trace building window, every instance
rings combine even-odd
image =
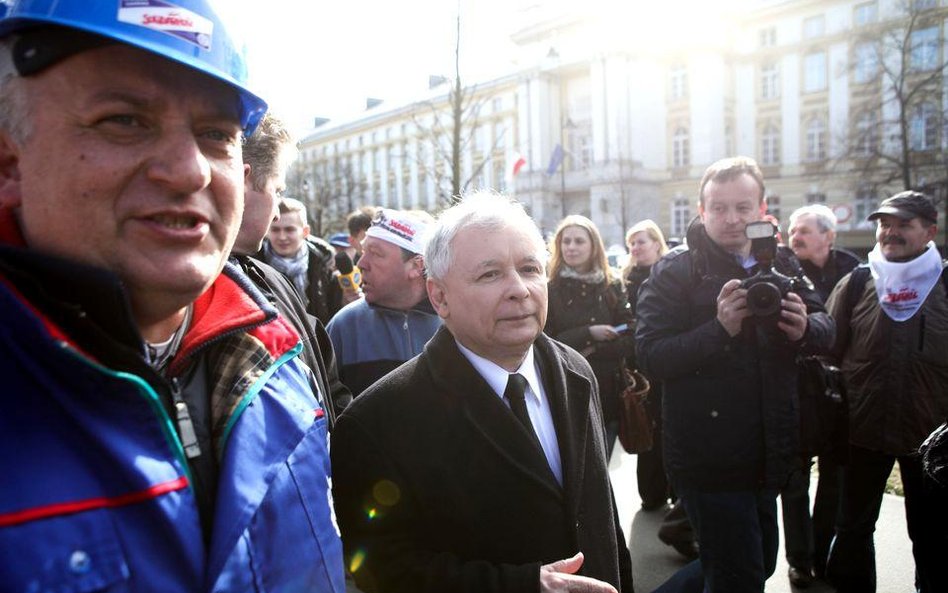
[[[819,15],[805,19],[803,23],[803,39],[813,39],[823,36],[825,32],[825,19],[823,15]]]
[[[680,127],[675,130],[672,143],[673,149],[673,167],[687,167],[690,162],[689,139],[688,129]]]
[[[858,228],[871,228],[873,224],[865,219],[877,208],[875,193],[867,186],[862,186],[857,191],[854,200],[854,214],[853,218]]]
[[[931,70],[937,67],[939,62],[939,27],[931,27],[914,31],[911,36],[910,47],[910,65],[913,70]]]
[[[773,63],[762,65],[760,73],[761,79],[761,98],[764,100],[771,100],[779,97],[779,70],[777,64]]]
[[[914,0],[913,4],[914,10],[919,11],[933,8],[938,5],[938,0]]]
[[[683,65],[676,65],[671,68],[669,76],[670,88],[670,98],[674,101],[686,98],[688,93],[687,84],[687,68]]]
[[[860,114],[857,118],[854,133],[854,140],[853,144],[854,152],[857,156],[867,157],[875,154],[877,148],[878,134],[876,122],[875,112],[867,111]]]
[[[818,161],[825,160],[826,156],[826,126],[822,118],[818,117],[814,117],[807,122],[806,133],[806,159],[809,161]]]
[[[492,111],[497,114],[503,110],[503,98],[494,98],[492,101]]]
[[[804,60],[804,92],[809,93],[822,91],[826,89],[826,57],[825,52],[816,52],[807,55]]]
[[[878,68],[878,57],[875,43],[869,42],[857,44],[854,51],[854,82],[861,84],[868,83],[875,79]]]
[[[573,129],[569,130],[567,151],[569,170],[574,171],[589,169],[593,162],[593,155],[592,132],[591,122],[583,122],[575,123]]]
[[[806,203],[807,205],[820,204],[826,204],[826,194],[817,192],[813,192],[811,193],[807,193],[805,197]]]
[[[671,221],[671,232],[672,236],[684,237],[686,233],[688,225],[691,219],[690,207],[687,198],[676,198],[672,204]]]
[[[769,125],[764,128],[761,137],[761,164],[768,165],[772,165],[779,164],[780,160],[779,156],[780,142],[779,132],[775,125]]]
[[[775,218],[779,221],[781,220],[780,195],[766,195],[767,213],[771,214]]]
[[[912,108],[909,123],[909,140],[911,149],[917,151],[931,150],[937,147],[938,139],[938,130],[937,111],[933,104],[929,103],[923,103]]]
[[[867,25],[876,22],[878,14],[878,3],[875,1],[858,4],[854,8],[854,24],[858,27]]]
[[[772,47],[776,45],[776,27],[770,27],[759,30],[759,47]]]

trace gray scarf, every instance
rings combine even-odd
[[[308,305],[307,284],[308,256],[308,250],[307,246],[304,242],[297,254],[291,257],[284,257],[273,251],[269,242],[264,242],[264,249],[265,258],[270,265],[290,278],[303,300]]]

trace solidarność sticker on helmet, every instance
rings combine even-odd
[[[171,3],[160,0],[119,0],[118,21],[140,26],[169,34],[205,49],[210,49],[213,29],[212,21],[194,12]]]

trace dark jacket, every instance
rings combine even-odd
[[[830,294],[841,278],[849,273],[861,263],[857,256],[848,251],[840,249],[831,249],[827,260],[822,269],[808,260],[798,260],[805,275],[810,279],[824,304],[828,299]],[[790,250],[787,246],[780,248]]]
[[[633,319],[636,315],[638,294],[642,285],[648,278],[650,274],[652,266],[633,266],[625,279],[626,285],[626,292],[628,301]]]
[[[356,566],[355,582],[366,592],[445,593],[476,593],[538,591],[539,566],[584,551],[585,561],[580,573],[614,584],[623,593],[632,593],[631,562],[617,517],[603,451],[603,434],[596,387],[589,365],[578,354],[541,334],[534,345],[551,405],[562,458],[564,486],[558,485],[545,458],[510,411],[460,352],[452,335],[443,327],[426,346],[424,352],[381,380],[354,401],[339,420],[332,437],[333,491],[349,566]]]
[[[305,346],[300,358],[312,370],[316,388],[325,400],[330,428],[334,425],[336,418],[353,399],[349,390],[340,380],[334,350],[328,334],[321,321],[307,312],[298,293],[288,279],[278,271],[267,264],[248,256],[241,255],[232,257],[242,270],[299,334]]]
[[[688,231],[688,247],[678,247],[656,264],[638,296],[637,359],[651,377],[664,383],[664,447],[666,468],[672,480],[686,486],[706,490],[778,489],[784,485],[799,447],[799,429],[796,355],[801,352],[819,353],[828,349],[833,339],[834,327],[815,291],[802,285],[796,290],[808,307],[809,321],[803,341],[792,343],[771,322],[748,319],[741,333],[732,339],[717,320],[717,298],[723,285],[730,279],[749,277],[758,270],[745,271],[735,258],[712,242],[699,222]],[[795,268],[784,256],[777,259],[775,269],[786,274]]]
[[[558,277],[550,281],[548,289],[548,315],[544,331],[548,335],[580,352],[590,347],[595,348],[587,357],[598,382],[604,422],[608,424],[617,420],[618,394],[619,386],[617,373],[624,359],[633,355],[632,326],[632,315],[621,282],[617,279],[608,285],[587,283],[575,278]],[[596,342],[591,338],[590,326],[599,324],[614,325],[629,324],[629,330],[613,341]]]
[[[861,293],[852,310],[848,310],[849,276],[842,279],[828,301],[827,307],[838,323],[838,335],[833,350],[845,377],[848,390],[851,442],[860,447],[893,455],[908,455],[914,453],[922,442],[948,415],[948,295],[941,279],[934,286],[920,309],[908,321],[894,322],[880,307],[873,279],[867,274],[866,284],[851,287]]]

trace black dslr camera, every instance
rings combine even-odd
[[[761,221],[747,224],[745,234],[751,241],[751,252],[757,260],[760,269],[757,274],[742,281],[741,287],[747,290],[747,307],[753,316],[759,318],[778,318],[781,308],[781,301],[786,294],[798,286],[798,279],[789,277],[773,270],[773,263],[777,252],[776,227],[768,221]]]

